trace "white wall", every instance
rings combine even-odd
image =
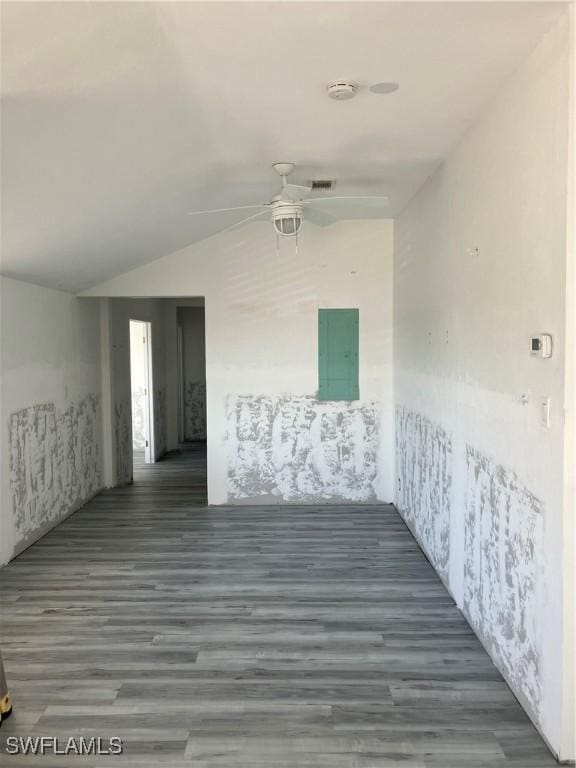
[[[393,450],[392,387],[392,221],[351,221],[320,229],[309,225],[303,228],[297,255],[292,241],[284,241],[278,257],[270,223],[258,223],[209,239],[112,280],[87,292],[90,296],[205,296],[206,336],[209,501],[213,504],[252,501],[259,503],[391,499]],[[353,403],[317,403],[317,311],[319,307],[358,307],[360,311],[360,401]],[[353,446],[349,455],[341,456],[339,445]]]
[[[506,679],[556,752],[562,748],[562,690],[574,684],[563,666],[563,448],[564,365],[567,161],[568,49],[567,23],[563,18],[505,86],[483,116],[395,222],[394,299],[397,505]],[[530,335],[546,331],[554,336],[554,356],[547,361],[529,356]],[[541,425],[542,397],[551,397],[551,427]]]
[[[102,488],[101,428],[100,340],[98,303],[61,292],[6,278],[0,278],[1,356],[1,466],[0,565],[8,561],[81,505]]]

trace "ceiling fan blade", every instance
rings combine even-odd
[[[337,217],[323,210],[316,209],[308,203],[304,208],[304,219],[318,226],[328,226],[338,221]]]
[[[312,188],[308,186],[292,184],[287,184],[283,187],[281,195],[283,199],[288,199],[291,201],[298,202],[308,194],[310,193]]]
[[[386,196],[336,196],[332,197],[328,197],[308,198],[301,201],[303,203],[309,205],[315,205],[319,204],[322,206],[332,204],[336,207],[341,207],[347,204],[353,205],[355,207],[363,207],[373,209],[377,209],[385,207],[389,204],[389,198]]]
[[[268,213],[259,211],[229,226],[219,230],[213,234],[222,234],[233,230],[251,221],[259,219],[263,220],[268,219]]]
[[[215,213],[228,212],[240,210],[245,210],[258,208],[262,209],[268,207],[268,204],[257,204],[253,205],[237,206],[233,207],[195,211],[188,212],[187,216],[188,215],[193,216],[204,214],[211,214]]]

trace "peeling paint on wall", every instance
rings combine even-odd
[[[396,407],[396,462],[398,481],[397,506],[402,515],[426,550],[431,560],[445,580],[448,576],[449,550],[450,506],[452,479],[452,442],[446,431],[422,415],[402,407]]]
[[[156,459],[165,454],[167,449],[167,431],[166,408],[166,393],[164,388],[156,388],[154,392],[154,411],[155,445]]]
[[[206,386],[204,381],[188,381],[186,385],[184,396],[184,434],[185,440],[191,441],[200,440],[206,440]]]
[[[541,695],[538,632],[538,606],[536,587],[541,575],[540,557],[543,550],[544,511],[542,502],[523,485],[516,475],[473,448],[467,445],[467,492],[465,525],[464,612],[495,660],[515,689],[522,692],[534,715],[538,715]]]
[[[145,423],[146,415],[146,390],[141,387],[133,387],[131,400],[132,434],[132,445],[135,450],[143,450],[146,445],[146,436],[147,432]],[[166,402],[165,390],[157,387],[154,391],[154,430],[156,459],[160,457],[166,453],[167,445]]]
[[[378,409],[375,403],[320,402],[310,396],[275,396],[261,395],[257,396],[230,396],[227,401],[228,497],[230,501],[264,498],[287,502],[349,501],[366,502],[377,499],[374,489],[377,475]]]
[[[132,445],[131,402],[128,398],[116,403],[114,409],[114,439],[116,451],[116,485],[125,485],[131,483],[133,478],[132,455]]]
[[[145,424],[146,402],[146,392],[144,387],[138,386],[132,386],[132,427],[133,449],[144,449],[146,444],[146,431]]]
[[[89,395],[76,403],[72,403],[63,411],[58,411],[54,403],[37,404],[11,413],[9,421],[10,456],[10,483],[17,549],[33,538],[36,532],[47,528],[81,505],[102,488],[99,429],[100,419],[100,404],[98,395]]]

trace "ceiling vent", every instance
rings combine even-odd
[[[334,180],[310,180],[309,185],[313,191],[331,191],[335,189],[336,183]]]

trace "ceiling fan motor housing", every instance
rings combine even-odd
[[[281,176],[285,177],[291,174],[295,167],[294,163],[281,162],[283,163],[275,163],[272,167],[277,174]]]
[[[301,228],[303,219],[303,209],[302,205],[289,203],[282,201],[277,201],[272,204],[272,220],[275,229],[278,234],[284,236],[293,236],[297,234]]]

